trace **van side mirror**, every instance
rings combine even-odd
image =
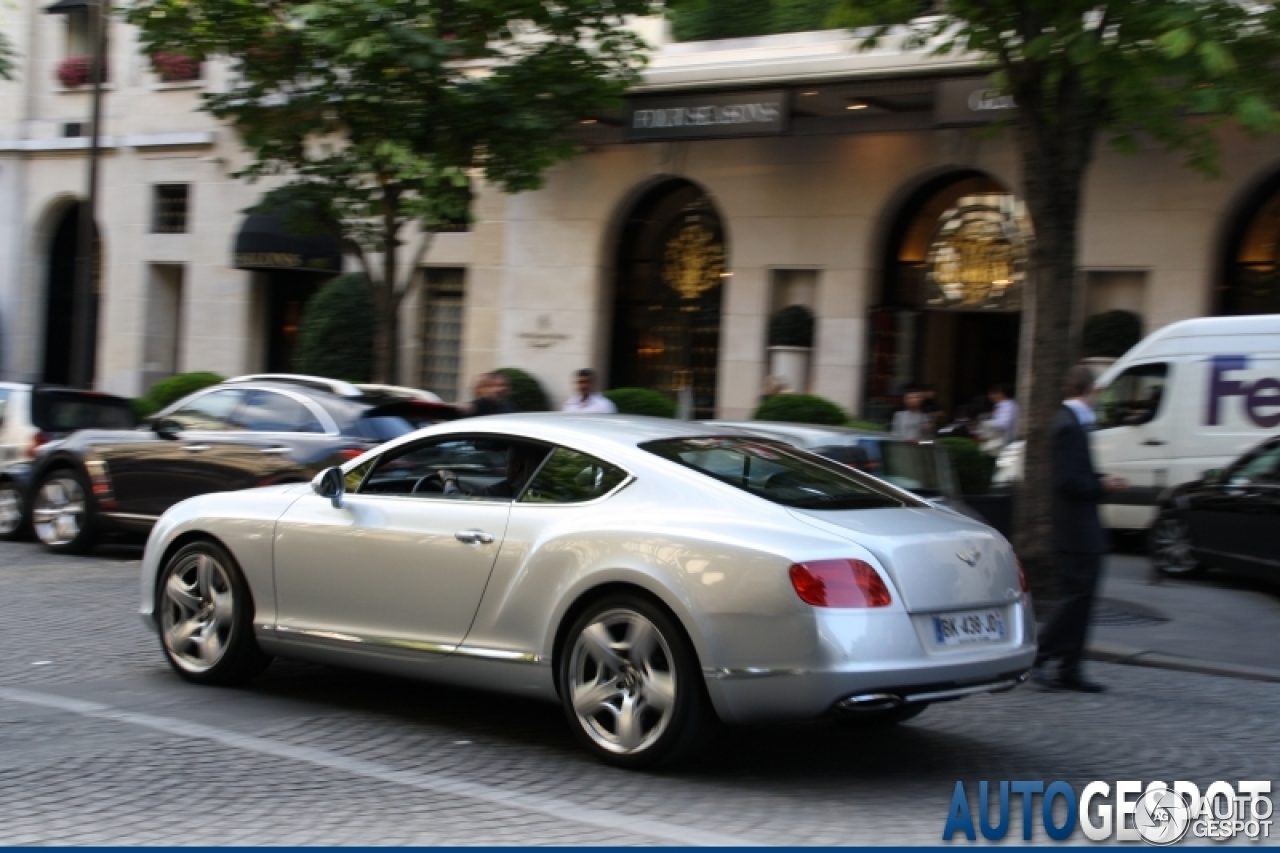
[[[151,429],[158,437],[168,440],[175,440],[180,437],[181,427],[178,422],[168,418],[156,418],[151,423]]]
[[[311,483],[312,491],[319,496],[330,500],[334,508],[341,508],[345,491],[345,478],[341,467],[330,467],[317,474]]]
[[[1202,475],[1202,480],[1205,484],[1210,485],[1219,484],[1223,478],[1223,469],[1208,469]]]

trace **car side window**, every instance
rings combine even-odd
[[[244,392],[237,389],[220,389],[197,397],[165,417],[165,420],[175,422],[181,431],[224,431],[235,430],[239,428],[231,423],[230,417],[241,401]]]
[[[9,392],[3,389],[0,389],[0,427],[3,427],[5,423],[5,414],[7,401]]]
[[[608,494],[627,478],[627,471],[589,455],[562,447],[557,447],[530,483],[520,502],[539,504],[569,504],[590,501]]]
[[[1160,416],[1164,407],[1166,385],[1168,381],[1169,367],[1168,363],[1150,363],[1133,367],[1125,371],[1098,394],[1097,409],[1097,429],[1105,429],[1123,426],[1135,426],[1149,423]]]
[[[1252,455],[1242,460],[1238,467],[1230,472],[1229,483],[1233,485],[1265,484],[1272,485],[1280,485],[1280,443],[1259,450]]]
[[[253,432],[298,433],[318,434],[324,432],[323,426],[314,414],[301,402],[284,394],[266,390],[250,389],[245,392],[240,406],[231,418],[239,428]]]
[[[522,452],[531,451],[540,458],[545,452],[523,442],[500,439],[455,436],[428,442],[406,445],[381,455],[359,487],[358,494],[395,495],[436,498],[479,499],[510,499],[524,483],[513,484],[510,480],[520,472],[511,470],[510,458],[514,456],[523,463]],[[450,472],[456,479],[456,486],[447,493],[443,472]]]

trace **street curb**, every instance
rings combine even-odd
[[[1092,660],[1118,664],[1179,671],[1208,675],[1274,683],[1280,683],[1280,670],[1242,665],[1211,662],[1110,644],[1094,643],[1087,648],[1085,656]]]

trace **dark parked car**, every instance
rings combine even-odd
[[[31,482],[37,455],[41,447],[82,429],[131,429],[138,423],[129,400],[112,395],[57,386],[20,383],[0,383],[0,539],[18,538],[27,532]]]
[[[1208,471],[1201,479],[1172,488],[1160,498],[1159,514],[1151,529],[1151,553],[1158,570],[1170,576],[1191,577],[1214,567],[1280,580],[1280,437],[1275,437],[1252,449],[1225,469]]]
[[[145,533],[165,510],[184,499],[206,493],[309,480],[316,472],[348,460],[385,441],[413,430],[422,418],[424,403],[401,401],[378,405],[293,383],[233,380],[196,392],[150,418],[138,429],[86,430],[50,446],[40,455],[32,478],[31,523],[37,537],[55,551],[83,552],[106,533]],[[440,421],[453,414],[448,407],[430,407]]]

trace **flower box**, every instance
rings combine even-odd
[[[92,81],[93,56],[71,56],[59,63],[56,69],[56,76],[60,84],[66,88],[76,88],[89,85]],[[104,62],[102,72],[103,83],[108,80],[108,64]]]
[[[184,54],[168,53],[157,53],[150,56],[152,67],[163,83],[174,83],[195,81],[201,79],[202,73],[202,64],[198,59]]]

